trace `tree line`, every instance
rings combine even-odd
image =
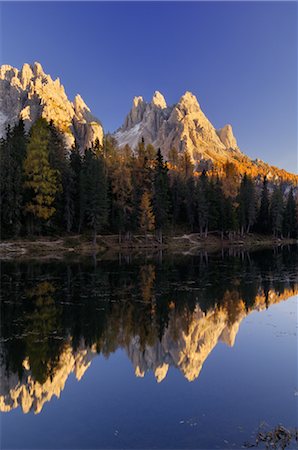
[[[52,124],[40,117],[26,134],[22,119],[13,127],[8,127],[0,143],[0,191],[1,237],[5,239],[23,236],[75,233],[91,233],[95,242],[97,233],[111,233],[120,235],[118,240],[127,239],[134,233],[153,233],[161,243],[163,233],[196,232],[205,237],[211,232],[218,232],[223,238],[253,232],[294,238],[298,236],[297,200],[292,187],[285,196],[282,183],[273,185],[264,177],[262,184],[246,174],[241,177],[233,163],[226,162],[223,176],[219,177],[215,171],[196,173],[188,152],[178,153],[174,148],[169,151],[168,161],[164,161],[161,151],[141,140],[134,152],[127,144],[123,149],[119,149],[112,137],[106,136],[102,145],[97,141],[82,154],[76,143],[70,151],[65,145],[63,136]]]

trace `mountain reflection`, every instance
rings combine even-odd
[[[170,366],[178,368],[187,380],[192,381],[198,377],[205,361],[220,340],[232,347],[241,322],[252,310],[261,310],[290,297],[298,292],[297,268],[298,264],[297,247],[249,253],[211,255],[184,256],[169,255],[161,261],[152,257],[146,263],[136,260],[94,262],[90,261],[68,262],[4,262],[1,267],[1,335],[0,352],[1,362],[0,411],[9,411],[20,406],[25,414],[30,411],[38,413],[53,396],[60,396],[68,377],[73,372],[79,381],[95,356],[101,354],[107,357],[119,348],[124,349],[132,363],[136,376],[143,377],[147,371],[152,371],[158,382],[163,381]]]

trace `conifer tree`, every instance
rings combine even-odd
[[[108,205],[107,196],[107,182],[103,159],[101,155],[96,155],[96,149],[92,148],[86,151],[81,172],[80,185],[81,194],[80,199],[81,203],[80,207],[81,219],[81,225],[85,222],[93,231],[93,242],[95,245],[96,239],[96,234],[106,225],[108,213],[107,209]]]
[[[145,191],[142,196],[141,198],[140,209],[140,227],[143,232],[144,230],[146,241],[147,243],[147,235],[148,231],[153,231],[155,227],[155,219],[151,200],[150,195],[148,191]]]
[[[49,131],[47,122],[43,118],[39,118],[31,128],[26,158],[24,162],[25,181],[24,186],[29,190],[30,196],[25,206],[25,211],[35,219],[39,221],[46,221],[50,219],[55,212],[54,203],[56,195],[60,187],[57,180],[58,178],[57,170],[51,168],[49,160]]]
[[[181,181],[183,182],[180,185],[181,192],[184,198],[184,209],[186,212],[186,218],[185,216],[186,221],[189,231],[193,232],[195,227],[196,219],[196,189],[193,175]]]
[[[260,209],[259,210],[257,222],[257,228],[260,232],[264,233],[268,233],[270,230],[270,220],[269,209],[270,203],[268,186],[268,182],[266,177],[265,175],[263,182],[263,187],[261,197]]]
[[[208,230],[209,206],[208,199],[209,184],[207,175],[205,170],[203,170],[198,183],[197,190],[197,205],[198,223],[201,237],[204,232],[207,238]]]
[[[271,202],[270,213],[271,227],[273,234],[275,237],[282,236],[283,220],[283,197],[282,193],[281,186],[275,186],[272,196]]]
[[[184,179],[188,179],[188,178],[193,176],[193,172],[194,168],[190,155],[188,151],[186,151],[179,155],[178,166],[178,170],[181,174]]]
[[[297,216],[296,205],[293,192],[293,188],[291,188],[289,192],[284,212],[283,227],[285,235],[289,238],[291,237],[295,237],[296,236],[297,226]]]
[[[153,201],[153,205],[155,218],[155,222],[156,228],[159,234],[159,239],[162,240],[162,230],[168,225],[170,203],[169,198],[169,187],[168,172],[167,163],[164,163],[162,153],[158,148],[153,175],[154,179],[153,184],[153,190],[154,194]]]
[[[124,152],[115,159],[113,165],[110,169],[110,175],[112,198],[112,222],[115,226],[119,234],[119,241],[121,241],[122,232],[127,232],[131,230],[131,215],[133,207],[132,202],[132,194],[133,186],[131,164],[131,153],[129,148],[126,148]]]
[[[70,155],[70,166],[72,181],[73,210],[73,218],[72,229],[78,230],[80,222],[80,199],[81,195],[80,190],[80,177],[82,166],[82,160],[77,142],[76,142],[72,149]]]
[[[256,196],[254,183],[252,179],[245,173],[241,182],[240,187],[238,198],[239,206],[238,210],[239,218],[239,223],[241,230],[241,236],[245,232],[249,233],[256,220]]]
[[[6,138],[1,140],[0,145],[0,172],[1,176],[0,185],[0,201],[1,223],[1,234],[3,237],[7,236],[18,236],[20,232],[22,224],[22,212],[24,199],[23,184],[24,179],[23,170],[23,163],[26,153],[26,138],[23,121],[21,120],[11,129],[9,126],[7,129]]]
[[[57,183],[58,191],[54,203],[55,213],[51,221],[56,229],[61,229],[65,228],[69,233],[73,218],[73,207],[72,202],[73,188],[72,171],[70,170],[69,163],[68,151],[66,148],[63,135],[54,125],[52,121],[48,124],[49,134],[49,141],[48,145],[49,153],[49,161],[51,168],[56,171]]]
[[[229,197],[224,199],[224,212],[223,216],[224,224],[224,231],[228,231],[229,238],[231,237],[231,233],[235,233],[236,229],[237,231],[238,225],[237,214],[231,197]]]

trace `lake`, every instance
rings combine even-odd
[[[254,442],[259,430],[271,430],[279,424],[291,429],[297,427],[298,382],[297,377],[297,329],[298,247],[288,246],[283,248],[264,249],[248,253],[242,250],[225,250],[220,253],[121,255],[116,258],[97,260],[90,258],[57,260],[1,261],[1,316],[0,371],[1,449],[185,449],[238,448]]]

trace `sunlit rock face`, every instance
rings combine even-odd
[[[85,372],[90,365],[93,358],[96,354],[94,350],[83,346],[74,352],[69,341],[65,346],[59,357],[58,364],[52,376],[47,378],[45,382],[41,384],[32,377],[29,359],[24,359],[23,366],[24,371],[21,381],[16,373],[11,373],[7,374],[4,363],[0,367],[1,380],[0,389],[0,411],[7,412],[18,407],[22,408],[23,414],[32,411],[37,414],[41,411],[45,403],[49,402],[53,396],[59,398],[61,393],[70,374],[73,373],[78,381],[82,378]]]
[[[156,91],[153,96],[152,100],[148,103],[144,101],[142,97],[134,97],[132,108],[123,125],[114,135],[120,147],[127,144],[134,149],[143,136],[145,143],[151,143],[156,147],[160,148],[166,157],[170,149],[175,148],[179,152],[188,151],[193,161],[194,162],[202,159],[219,160],[223,161],[232,156],[235,152],[241,154],[232,130],[231,126],[227,125],[220,130],[216,130],[201,109],[197,99],[191,92],[186,92],[180,99],[176,105],[168,107],[162,94]]]
[[[21,70],[7,65],[0,66],[0,137],[5,134],[5,130],[8,124],[13,125],[21,118],[24,120],[26,130],[28,130],[38,117],[42,117],[49,121],[53,121],[54,125],[63,133],[67,147],[71,147],[76,139],[81,149],[84,149],[97,139],[102,143],[103,137],[103,129],[100,121],[91,114],[90,110],[78,94],[73,103],[68,99],[63,86],[60,82],[59,78],[53,80],[50,75],[45,74],[41,65],[37,61],[34,65],[24,64]]]

